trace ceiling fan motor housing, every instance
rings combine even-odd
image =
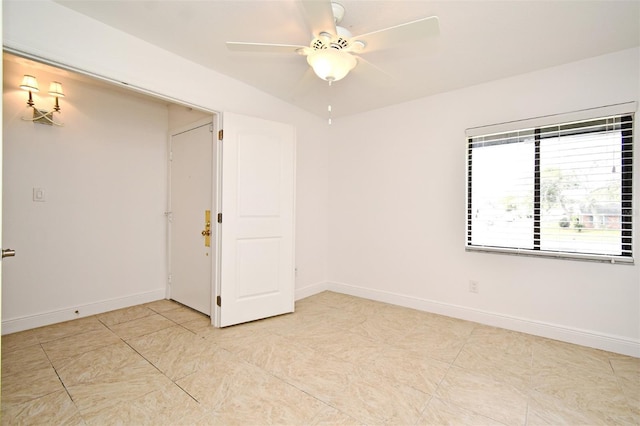
[[[325,32],[320,33],[319,37],[313,39],[311,43],[311,48],[317,50],[331,48],[338,50],[344,49],[349,46],[349,39],[352,35],[347,30],[340,27],[336,27],[339,29],[337,35],[335,35]],[[345,30],[340,32],[340,29]]]

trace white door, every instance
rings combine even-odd
[[[211,118],[207,121],[195,123],[187,128],[171,132],[170,143],[170,191],[169,226],[170,240],[169,253],[170,283],[169,292],[170,298],[205,314],[211,315],[212,265],[212,259],[215,255],[214,236],[202,235],[209,230],[213,234],[215,227],[213,223],[215,216],[212,200],[215,200],[214,169],[216,151],[214,147],[214,133]],[[210,212],[209,226],[207,226],[207,211]]]
[[[222,184],[221,205],[222,209],[220,273],[217,288],[219,298],[216,304],[216,325],[222,327],[294,311],[294,267],[295,151],[296,139],[294,126],[224,112],[223,120],[224,134],[222,142]]]

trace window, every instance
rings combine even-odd
[[[509,123],[515,130],[489,133],[487,128],[469,129],[467,150],[467,249],[626,262],[633,262],[632,225],[632,153],[633,113],[626,113],[552,124],[553,117],[546,117],[533,127],[523,126],[531,122]]]

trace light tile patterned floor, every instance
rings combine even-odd
[[[211,424],[356,425],[366,424],[429,425],[444,424],[485,425],[600,424],[623,425],[640,424],[640,359],[614,354],[330,292],[324,292],[296,303],[296,313],[224,329],[211,328],[208,318],[174,302],[164,300],[2,337],[2,424],[93,425],[207,425]]]

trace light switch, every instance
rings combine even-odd
[[[46,200],[45,196],[45,192],[43,188],[33,188],[33,201],[36,202],[43,202]]]

